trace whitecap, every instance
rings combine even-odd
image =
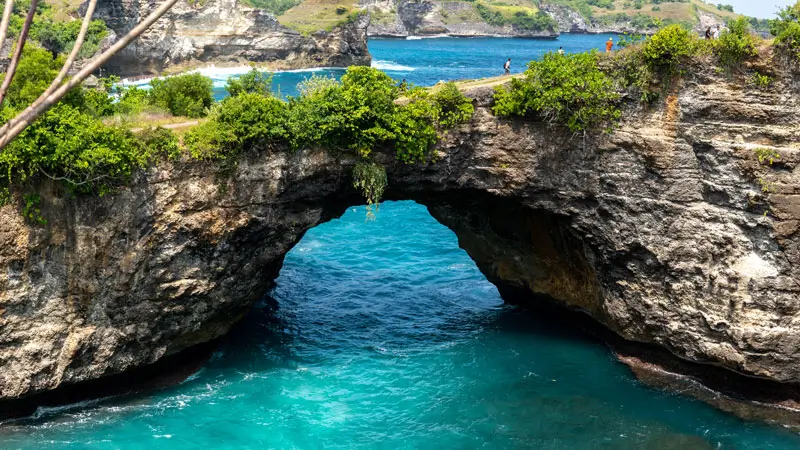
[[[445,34],[438,34],[436,35],[414,36],[408,36],[407,35],[406,40],[413,40],[432,39],[445,38],[450,37],[449,35]]]
[[[371,66],[371,67],[379,70],[388,71],[411,71],[415,70],[415,68],[399,64],[393,61],[373,60]]]

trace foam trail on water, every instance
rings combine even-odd
[[[373,60],[371,66],[371,67],[379,70],[390,71],[414,71],[415,68],[399,64],[393,61]]]

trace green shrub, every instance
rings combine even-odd
[[[118,101],[115,106],[116,112],[123,115],[135,115],[141,113],[150,106],[150,96],[147,90],[139,88],[136,86],[131,86],[127,87],[117,87],[120,92]]]
[[[756,45],[756,41],[750,32],[750,24],[746,17],[742,17],[732,20],[728,24],[728,28],[722,32],[719,38],[713,41],[712,48],[721,65],[730,69],[739,65],[744,61],[757,55]]]
[[[113,100],[106,91],[92,89],[83,90],[84,109],[87,113],[96,117],[103,117],[113,115],[116,110]]]
[[[471,100],[463,95],[454,82],[448,82],[439,88],[434,90],[432,97],[438,108],[439,112],[438,123],[444,127],[451,127],[457,124],[467,122],[472,116],[474,112],[474,107]]]
[[[285,139],[288,110],[286,103],[276,98],[259,94],[247,93],[232,97],[228,97],[214,108],[210,120],[202,126],[194,128],[185,138],[186,145],[192,155],[200,159],[222,159],[236,156],[245,149]]]
[[[269,95],[271,92],[271,87],[273,75],[258,70],[254,66],[250,71],[240,77],[232,77],[228,79],[226,89],[230,96],[236,96],[245,93],[252,93],[264,95]]]
[[[748,83],[758,88],[762,89],[766,89],[770,87],[773,81],[773,78],[767,75],[761,74],[757,72],[753,74],[748,78]]]
[[[171,131],[162,127],[148,127],[138,134],[139,139],[143,145],[148,158],[165,157],[169,159],[175,159],[179,157],[181,153],[178,137]]]
[[[618,120],[621,113],[616,104],[620,95],[615,91],[613,80],[598,68],[598,52],[570,55],[546,54],[541,61],[532,61],[525,72],[525,79],[512,79],[510,89],[501,86],[496,90],[494,112],[500,116],[524,116],[535,115],[547,122],[565,125],[573,132],[581,131],[597,126],[609,126]]]
[[[24,49],[13,81],[9,87],[6,98],[5,104],[17,109],[23,109],[29,105],[44,92],[58,73],[65,60],[62,56],[54,58],[50,51],[31,45],[27,45]],[[2,77],[6,77],[3,72]]]
[[[800,62],[800,0],[793,6],[787,7],[779,11],[777,19],[770,21],[770,33],[775,36],[775,44],[799,64]]]
[[[73,20],[66,22],[58,22],[48,19],[35,21],[32,26],[30,35],[32,39],[39,41],[46,48],[55,53],[70,53],[78,36],[82,23],[80,20]],[[94,20],[90,22],[84,42],[78,54],[79,58],[88,58],[98,51],[100,42],[107,36],[107,29],[105,23],[101,20]]]
[[[198,73],[192,73],[183,75],[155,79],[151,81],[152,88],[149,94],[151,104],[164,108],[176,116],[201,117],[206,115],[206,110],[213,104],[212,87],[212,80]]]
[[[660,92],[656,83],[657,79],[653,71],[644,60],[643,52],[640,45],[626,50],[613,53],[604,61],[606,65],[604,69],[606,73],[616,81],[620,90],[626,91],[631,95],[638,97],[641,102],[648,103],[652,102],[659,98]]]
[[[49,110],[31,126],[26,129],[0,152],[0,172],[10,184],[23,182],[41,175],[63,182],[77,192],[107,192],[114,184],[125,179],[136,169],[148,163],[149,153],[129,131],[107,126],[98,120],[69,105],[59,104]]]
[[[672,73],[682,64],[695,54],[697,49],[697,38],[689,31],[679,25],[670,25],[660,30],[648,39],[644,44],[642,50],[644,61],[650,68],[657,72],[663,72]]]
[[[320,86],[315,86],[306,94],[290,100],[289,129],[293,147],[320,146],[339,151],[347,150],[366,156],[377,146],[390,142],[394,137],[390,127],[391,118],[396,108],[394,101],[398,97],[399,89],[391,78],[383,72],[367,67],[350,67],[342,78],[341,83],[334,84],[322,81],[316,81]]]
[[[407,93],[408,102],[396,109],[391,118],[389,128],[392,132],[397,158],[402,161],[407,163],[424,160],[429,156],[430,149],[439,140],[435,125],[439,121],[441,112],[437,103],[427,91],[419,88],[415,88]]]
[[[229,127],[222,127],[216,122],[211,120],[193,128],[184,136],[184,143],[191,156],[196,159],[204,160],[223,159],[233,156],[238,155],[238,141],[237,137]]]

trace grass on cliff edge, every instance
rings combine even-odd
[[[336,27],[345,23],[349,20],[353,20],[355,14],[359,14],[359,9],[355,2],[351,0],[306,0],[301,3],[289,9],[279,16],[278,20],[282,25],[299,32],[307,35],[321,30],[330,31]]]

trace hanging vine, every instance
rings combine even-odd
[[[359,161],[353,168],[353,186],[360,190],[367,203],[367,219],[374,219],[375,213],[379,208],[379,203],[382,197],[388,182],[386,171],[384,167],[372,161]]]

